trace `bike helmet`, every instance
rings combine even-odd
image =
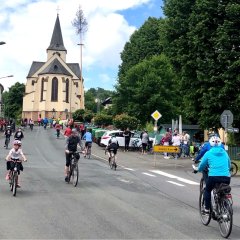
[[[11,128],[10,124],[8,127],[7,125],[7,129],[10,129]]]
[[[221,139],[220,138],[216,136],[212,136],[209,141],[209,142],[212,147],[215,146],[221,146]]]
[[[21,141],[17,140],[14,140],[13,145],[16,145],[21,146]]]
[[[77,133],[77,129],[75,128],[73,128],[72,131],[72,133]]]

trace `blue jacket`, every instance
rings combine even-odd
[[[231,162],[230,164],[230,159],[226,151],[221,147],[215,146],[217,147],[212,147],[203,157],[201,162],[198,167],[198,171],[201,172],[208,166],[208,171],[209,169],[208,176],[223,176],[230,177],[230,168]]]
[[[86,142],[92,142],[92,134],[90,132],[86,132],[83,137],[83,139],[86,139]]]
[[[199,161],[204,155],[204,154],[212,148],[209,142],[205,142],[200,151],[200,152],[196,158],[195,161]],[[225,149],[223,144],[221,144],[221,148]]]

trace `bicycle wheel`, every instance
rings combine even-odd
[[[114,164],[113,162],[114,166],[114,170],[116,171],[117,165],[115,159],[115,155],[114,158]]]
[[[13,177],[13,196],[16,196],[17,188],[17,178],[18,180],[17,172],[14,172]]]
[[[211,208],[210,210],[210,214],[205,214],[203,213],[204,205],[204,189],[200,192],[199,201],[199,210],[201,222],[206,226],[210,223],[211,219]]]
[[[228,238],[231,233],[232,229],[233,219],[233,214],[232,205],[229,199],[222,199],[221,203],[220,204],[220,216],[218,220],[219,228],[220,232],[222,237],[227,238]]]
[[[76,187],[78,183],[79,172],[78,168],[78,164],[76,163],[75,163],[73,168],[72,171],[72,183],[74,187]]]
[[[89,160],[91,156],[91,148],[88,147],[88,153],[87,154]]]
[[[205,184],[203,176],[200,181],[200,192],[205,188]]]
[[[11,170],[10,174],[10,178],[9,182],[10,186],[10,190],[13,191],[13,185],[14,187],[13,180],[14,180],[13,176],[13,172]]]
[[[8,137],[6,140],[6,149],[8,149],[8,147],[10,139]]]
[[[235,176],[238,170],[238,167],[236,163],[232,162],[231,163],[231,169],[230,167],[231,176]]]
[[[72,174],[72,164],[70,164],[69,167],[68,180],[67,182],[70,183],[71,178]]]

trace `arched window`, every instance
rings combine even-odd
[[[58,80],[55,76],[52,80],[52,88],[51,101],[58,101]]]
[[[39,101],[43,101],[43,97],[44,87],[44,78],[42,78],[41,85],[41,100]]]
[[[66,82],[66,98],[65,99],[66,103],[69,103],[69,79],[67,79]]]

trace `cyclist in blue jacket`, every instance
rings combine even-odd
[[[212,148],[204,155],[199,165],[195,170],[200,172],[204,171],[205,168],[208,167],[208,177],[206,182],[206,186],[204,194],[205,204],[204,214],[209,214],[210,210],[211,200],[211,192],[215,186],[216,183],[221,183],[230,184],[230,170],[231,162],[229,157],[226,151],[221,147],[222,143],[220,138],[215,136],[210,138],[209,143]]]

